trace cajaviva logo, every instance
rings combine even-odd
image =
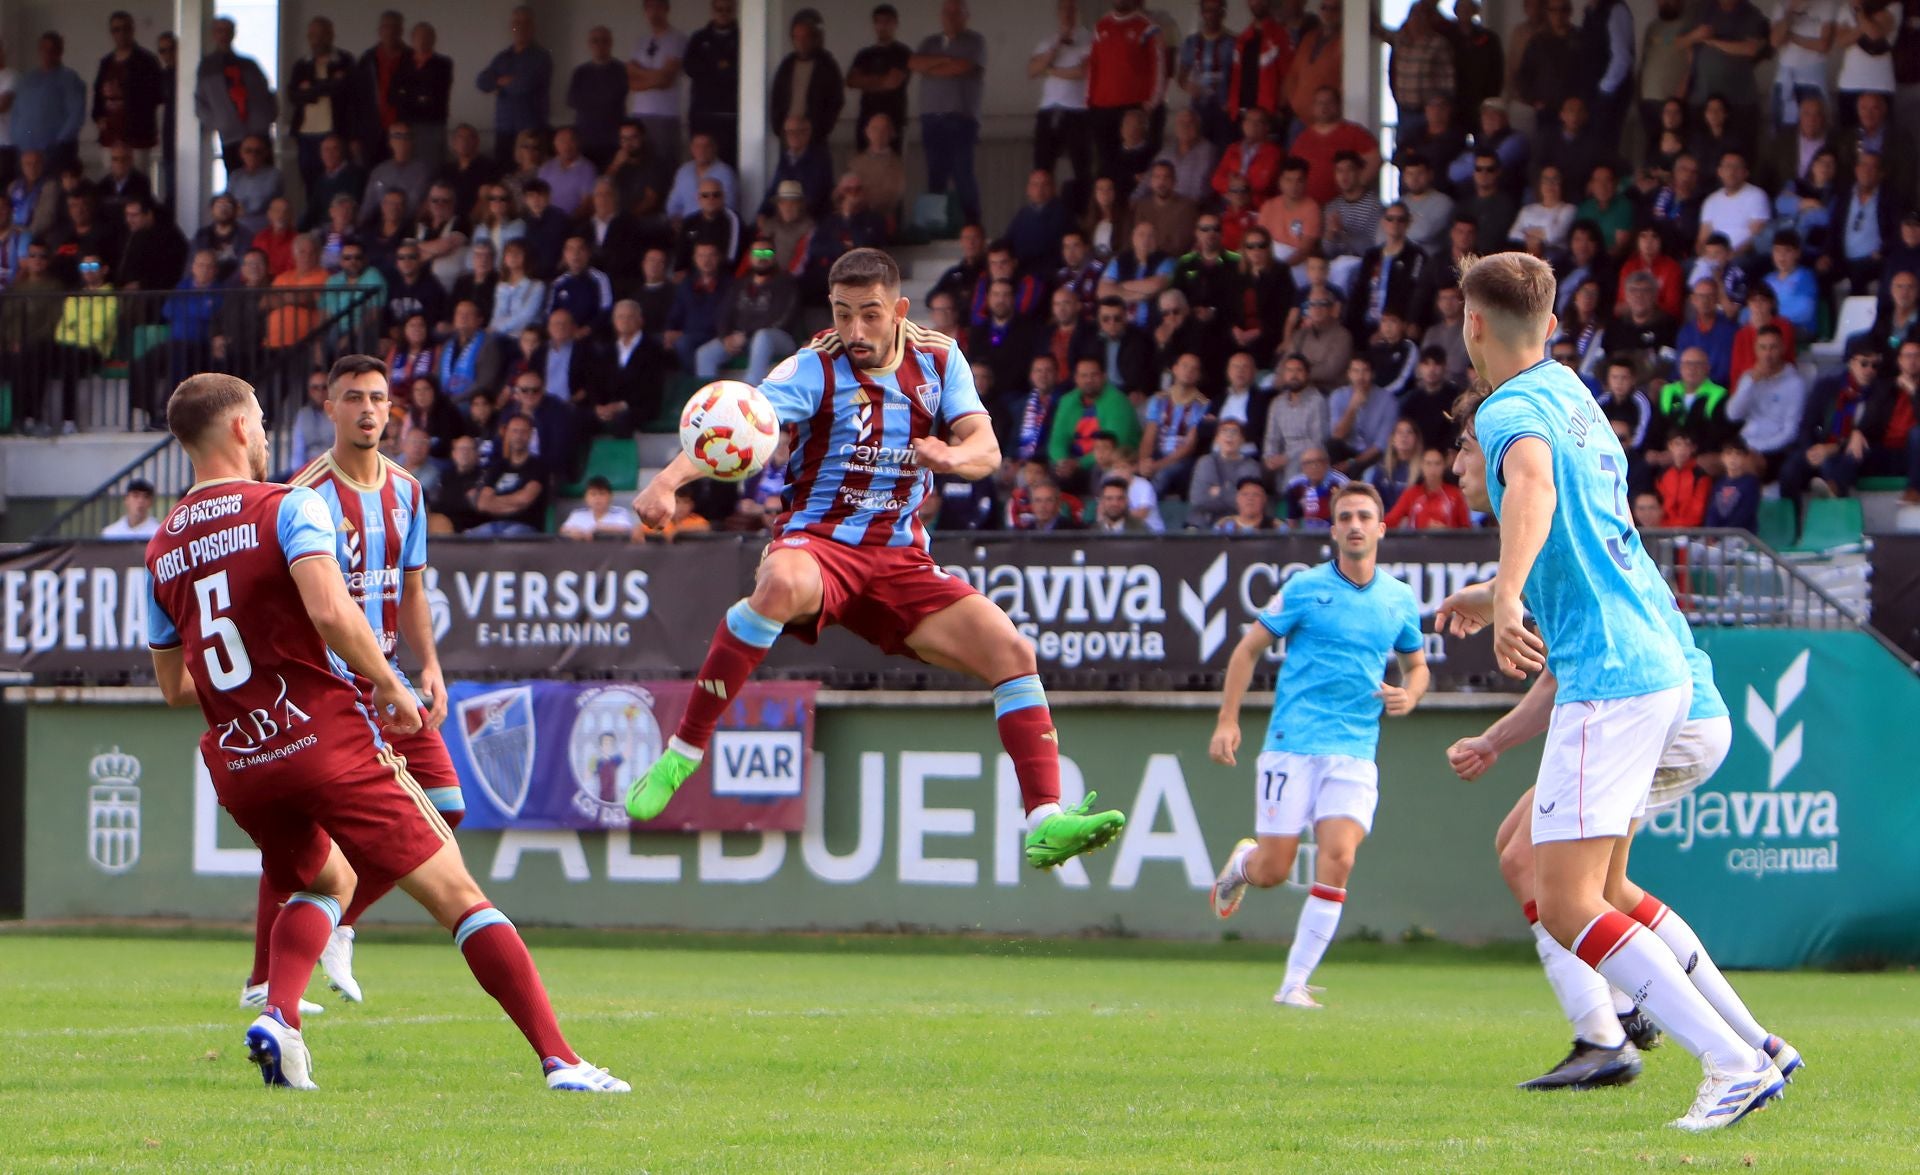
[[[1228,579],[1227,556],[1223,551],[1202,574],[1197,588],[1183,580],[1180,584],[1179,612],[1198,637],[1200,661],[1209,661],[1225,641],[1228,626],[1226,610],[1213,611],[1212,606],[1222,593]]]
[[[1775,683],[1771,708],[1752,685],[1747,687],[1745,717],[1746,725],[1770,755],[1769,790],[1777,790],[1782,781],[1800,762],[1803,749],[1804,723],[1796,723],[1783,734],[1780,729],[1784,714],[1805,691],[1808,684],[1810,649],[1801,652],[1789,665]]]

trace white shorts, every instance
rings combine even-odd
[[[1686,722],[1658,764],[1652,788],[1643,810],[1637,817],[1649,817],[1674,806],[1714,775],[1730,753],[1733,729],[1729,717],[1721,717]]]
[[[1595,702],[1572,702],[1554,706],[1536,783],[1531,835],[1534,843],[1626,836],[1636,815],[1644,810],[1656,771],[1683,725],[1691,699],[1691,685],[1684,684],[1657,693]]]
[[[1297,836],[1322,820],[1337,817],[1351,819],[1369,833],[1378,797],[1378,768],[1374,760],[1342,755],[1312,755],[1287,752],[1263,752],[1257,762],[1256,834],[1260,836]]]

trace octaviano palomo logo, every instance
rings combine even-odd
[[[1183,580],[1180,585],[1179,612],[1198,635],[1200,661],[1209,661],[1224,642],[1228,628],[1226,610],[1213,611],[1212,606],[1223,590],[1228,579],[1227,556],[1223,551],[1208,567],[1200,577],[1198,590]]]
[[[1748,727],[1770,754],[1769,790],[1775,790],[1802,758],[1804,724],[1796,723],[1782,735],[1780,731],[1784,714],[1804,692],[1807,685],[1810,650],[1803,650],[1789,665],[1775,684],[1771,709],[1752,684],[1747,687],[1745,720]]]

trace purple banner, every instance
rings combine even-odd
[[[583,683],[539,681],[477,683],[462,681],[449,685],[450,714],[442,730],[462,786],[467,810],[463,828],[582,829],[633,827],[659,831],[801,831],[804,818],[803,786],[813,735],[816,682],[751,683],[727,709],[702,767],[685,783],[659,819],[639,825],[628,820],[623,805],[628,784],[659,755],[697,687],[692,681]]]

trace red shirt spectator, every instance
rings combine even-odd
[[[1269,17],[1250,25],[1236,37],[1233,61],[1226,98],[1226,112],[1235,119],[1251,104],[1273,115],[1283,104],[1285,83],[1294,55],[1294,47],[1285,27],[1279,20]],[[1254,63],[1255,73],[1253,100],[1250,104],[1242,100],[1247,94],[1245,70],[1250,61]]]
[[[1471,511],[1461,491],[1445,479],[1449,460],[1441,450],[1429,449],[1422,454],[1420,478],[1407,486],[1384,520],[1387,528],[1434,529],[1464,529],[1473,526]]]
[[[1673,466],[1666,470],[1656,482],[1656,490],[1662,502],[1662,528],[1694,528],[1703,524],[1712,494],[1712,481],[1690,460],[1683,466]]]
[[[1328,125],[1307,125],[1292,144],[1291,153],[1309,164],[1306,194],[1323,207],[1338,194],[1333,165],[1335,156],[1342,151],[1351,151],[1369,161],[1370,170],[1377,171],[1379,148],[1378,140],[1360,124],[1337,118]]]
[[[1161,92],[1163,68],[1163,46],[1159,25],[1138,8],[1129,13],[1110,12],[1096,23],[1087,63],[1087,101],[1090,109],[1111,109],[1149,105]]]
[[[1250,152],[1246,140],[1236,142],[1224,152],[1211,180],[1212,189],[1224,199],[1227,195],[1230,181],[1236,176],[1245,175],[1249,186],[1248,206],[1257,208],[1273,195],[1277,188],[1280,168],[1285,158],[1280,148],[1269,141],[1260,141]],[[1265,132],[1265,119],[1255,116],[1259,121],[1263,137]]]
[[[1616,299],[1616,314],[1625,310],[1628,279],[1638,272],[1649,272],[1659,284],[1656,304],[1660,311],[1677,322],[1682,318],[1685,289],[1684,274],[1679,262],[1663,254],[1657,254],[1652,262],[1648,262],[1642,253],[1637,252],[1620,269]]]
[[[1791,322],[1772,313],[1772,307],[1768,305],[1765,320],[1757,315],[1737,331],[1734,338],[1728,382],[1726,386],[1730,393],[1738,388],[1741,378],[1754,364],[1754,346],[1758,327],[1770,323],[1779,329],[1785,349],[1785,362],[1789,367],[1797,363],[1795,332]],[[1749,306],[1758,297],[1770,298],[1772,294],[1760,294],[1761,287],[1757,285],[1749,296]]]

